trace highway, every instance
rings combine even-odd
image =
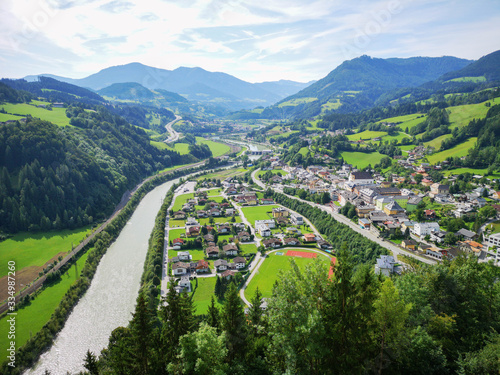
[[[173,128],[173,124],[178,121],[182,119],[182,117],[177,115],[175,115],[176,118],[172,121],[168,123],[165,127],[168,132],[169,132],[170,136],[163,142],[168,143],[169,143],[177,141],[179,138],[179,133],[174,130]]]

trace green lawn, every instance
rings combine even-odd
[[[456,147],[439,152],[427,156],[429,163],[434,164],[441,161],[445,160],[449,157],[460,157],[468,155],[468,150],[474,146],[477,140],[477,137],[471,137],[466,141],[462,143],[455,146]]]
[[[209,197],[220,196],[220,195],[222,192],[222,188],[218,188],[214,189],[206,190],[208,198]]]
[[[255,224],[255,220],[265,220],[269,219],[269,214],[268,216],[267,212],[271,212],[273,208],[276,208],[281,206],[275,205],[262,205],[264,206],[259,206],[243,207],[242,209],[243,213],[249,222],[254,226]]]
[[[253,297],[257,286],[264,297],[271,297],[272,293],[272,288],[276,280],[278,280],[279,275],[279,271],[285,272],[290,269],[290,259],[294,259],[296,263],[301,270],[305,269],[306,266],[315,260],[311,258],[289,257],[285,255],[277,255],[274,253],[270,253],[267,257],[248,286],[245,291],[245,296],[249,301]],[[329,265],[330,259],[325,255],[318,254],[316,259],[325,264],[325,268]],[[286,254],[287,249],[283,250],[277,251]],[[298,249],[298,250],[306,252],[313,252],[308,250]],[[325,271],[328,272],[328,267]]]
[[[76,247],[90,231],[90,227],[85,227],[79,229],[32,233],[25,232],[17,234],[10,238],[0,243],[0,264],[6,265],[8,261],[13,260],[16,262],[16,267],[17,271],[30,266],[42,266],[53,257],[60,253],[66,253],[70,251],[72,244]],[[7,267],[0,267],[0,277],[7,275]]]
[[[411,140],[412,136],[403,132],[397,132],[397,134],[395,135],[386,135],[382,137],[382,141],[387,141],[391,142],[391,141],[395,140],[399,142],[403,140],[405,138],[407,138]]]
[[[166,143],[157,141],[150,141],[150,144],[160,150],[169,149],[171,149]]]
[[[270,171],[274,174],[277,174],[283,176],[288,174],[289,173],[285,171],[280,169],[274,169]],[[259,177],[269,171],[264,171],[260,170],[256,175],[259,178],[261,178]]]
[[[254,244],[241,244],[240,242],[241,255],[247,254],[250,253],[256,253],[257,251],[257,246]]]
[[[366,167],[370,164],[373,166],[381,161],[386,155],[381,154],[377,152],[368,153],[356,152],[349,152],[345,151],[340,154],[346,163],[351,164],[359,169],[362,169]]]
[[[169,237],[168,240],[169,242],[177,238],[181,238],[181,234],[185,234],[185,229],[170,229],[168,233],[169,233]]]
[[[476,83],[478,82],[482,82],[486,81],[486,78],[483,76],[480,76],[476,77],[464,77],[456,78],[446,81],[447,82],[472,82]]]
[[[335,99],[331,99],[327,102],[321,105],[321,113],[323,113],[330,110],[335,110],[339,108],[342,104],[338,98],[333,98]]]
[[[413,149],[417,146],[415,145],[404,145],[400,146],[396,146],[399,148],[403,151],[408,151]]]
[[[369,140],[378,137],[382,137],[387,135],[387,133],[382,131],[367,131],[369,130],[353,134],[347,135],[347,138],[352,141],[361,140]]]
[[[198,285],[192,294],[192,298],[193,302],[196,307],[196,314],[201,315],[206,314],[211,303],[211,297],[214,296],[216,306],[220,309],[222,306],[218,303],[217,299],[214,294],[216,279],[215,277],[209,277],[207,278],[197,278]],[[196,281],[192,281],[193,288],[196,284]]]
[[[194,193],[190,193],[186,194],[182,194],[177,196],[172,209],[173,209],[174,212],[177,211],[181,210],[182,206],[190,199],[194,198]]]
[[[309,150],[309,148],[307,147],[303,147],[299,150],[299,154],[304,155],[302,156],[306,156]]]
[[[1,113],[0,114],[0,122],[4,122],[10,120],[20,120],[22,117],[14,115],[7,114]]]
[[[51,110],[46,109],[37,107],[26,103],[16,104],[7,103],[0,106],[5,109],[6,112],[11,114],[26,115],[30,114],[31,116],[39,118],[43,120],[49,121],[57,125],[62,126],[70,126],[69,119],[66,115],[66,108],[54,108]]]
[[[228,145],[212,141],[213,140],[208,140],[202,137],[196,137],[196,139],[197,143],[202,144],[207,144],[211,151],[212,151],[213,157],[218,157],[230,152],[231,148]]]
[[[458,175],[466,173],[468,173],[486,176],[487,174],[488,170],[487,168],[482,169],[462,168],[459,168],[455,169],[442,171],[445,176],[454,175]],[[493,178],[500,178],[500,173],[496,172],[491,175],[489,175],[486,177]]]
[[[59,304],[64,295],[77,278],[74,264],[61,278],[61,281],[42,290],[38,295],[29,305],[22,308],[17,311],[16,322],[16,344],[17,348],[25,344],[31,335],[35,335],[47,322]],[[0,349],[4,354],[8,347],[8,339],[5,333],[0,336]],[[77,268],[80,275],[88,254],[88,250],[87,253],[82,255],[77,262]],[[8,323],[5,316],[0,321],[0,332],[4,333],[8,332]],[[3,362],[3,357],[0,362]]]

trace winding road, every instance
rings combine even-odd
[[[173,124],[182,119],[182,117],[177,115],[175,115],[176,118],[172,121],[168,123],[165,127],[168,132],[169,132],[170,136],[163,142],[168,143],[169,143],[177,141],[179,138],[179,133],[177,132],[173,129]]]

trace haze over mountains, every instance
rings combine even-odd
[[[94,90],[100,90],[117,83],[137,83],[150,90],[161,89],[180,94],[189,100],[220,105],[233,110],[245,108],[253,108],[257,106],[267,106],[273,104],[287,96],[295,93],[311,84],[288,81],[268,82],[252,84],[225,73],[207,71],[201,68],[192,68],[180,67],[174,70],[159,69],[138,63],[131,63],[125,65],[109,67],[82,79],[74,79],[48,74],[41,74],[58,80]],[[29,81],[36,80],[37,75],[24,77]]]

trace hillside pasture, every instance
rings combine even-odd
[[[347,138],[352,141],[363,140],[369,140],[378,137],[382,137],[387,135],[387,132],[379,131],[371,131],[367,130],[362,132],[353,134],[347,135]]]
[[[346,163],[351,164],[359,169],[362,169],[366,167],[370,164],[373,166],[381,161],[386,155],[381,154],[378,152],[367,153],[359,152],[349,152],[345,151],[340,154]]]
[[[433,164],[446,160],[449,157],[458,157],[467,156],[469,148],[473,148],[477,140],[477,137],[471,137],[466,141],[460,144],[459,144],[452,148],[426,156],[430,163]]]
[[[279,104],[278,107],[280,108],[288,106],[296,106],[300,104],[303,104],[312,102],[318,100],[317,98],[311,97],[306,97],[304,98],[298,98],[289,100],[285,102]]]
[[[213,157],[217,157],[229,153],[231,149],[230,146],[200,137],[196,137],[196,140],[198,144],[207,144],[211,151],[212,151]]]
[[[7,103],[0,106],[8,113],[6,114],[11,114],[20,115],[24,117],[27,115],[51,122],[59,126],[70,126],[69,119],[66,115],[66,108],[54,108],[50,110],[33,105],[25,103],[11,104],[13,103]]]

